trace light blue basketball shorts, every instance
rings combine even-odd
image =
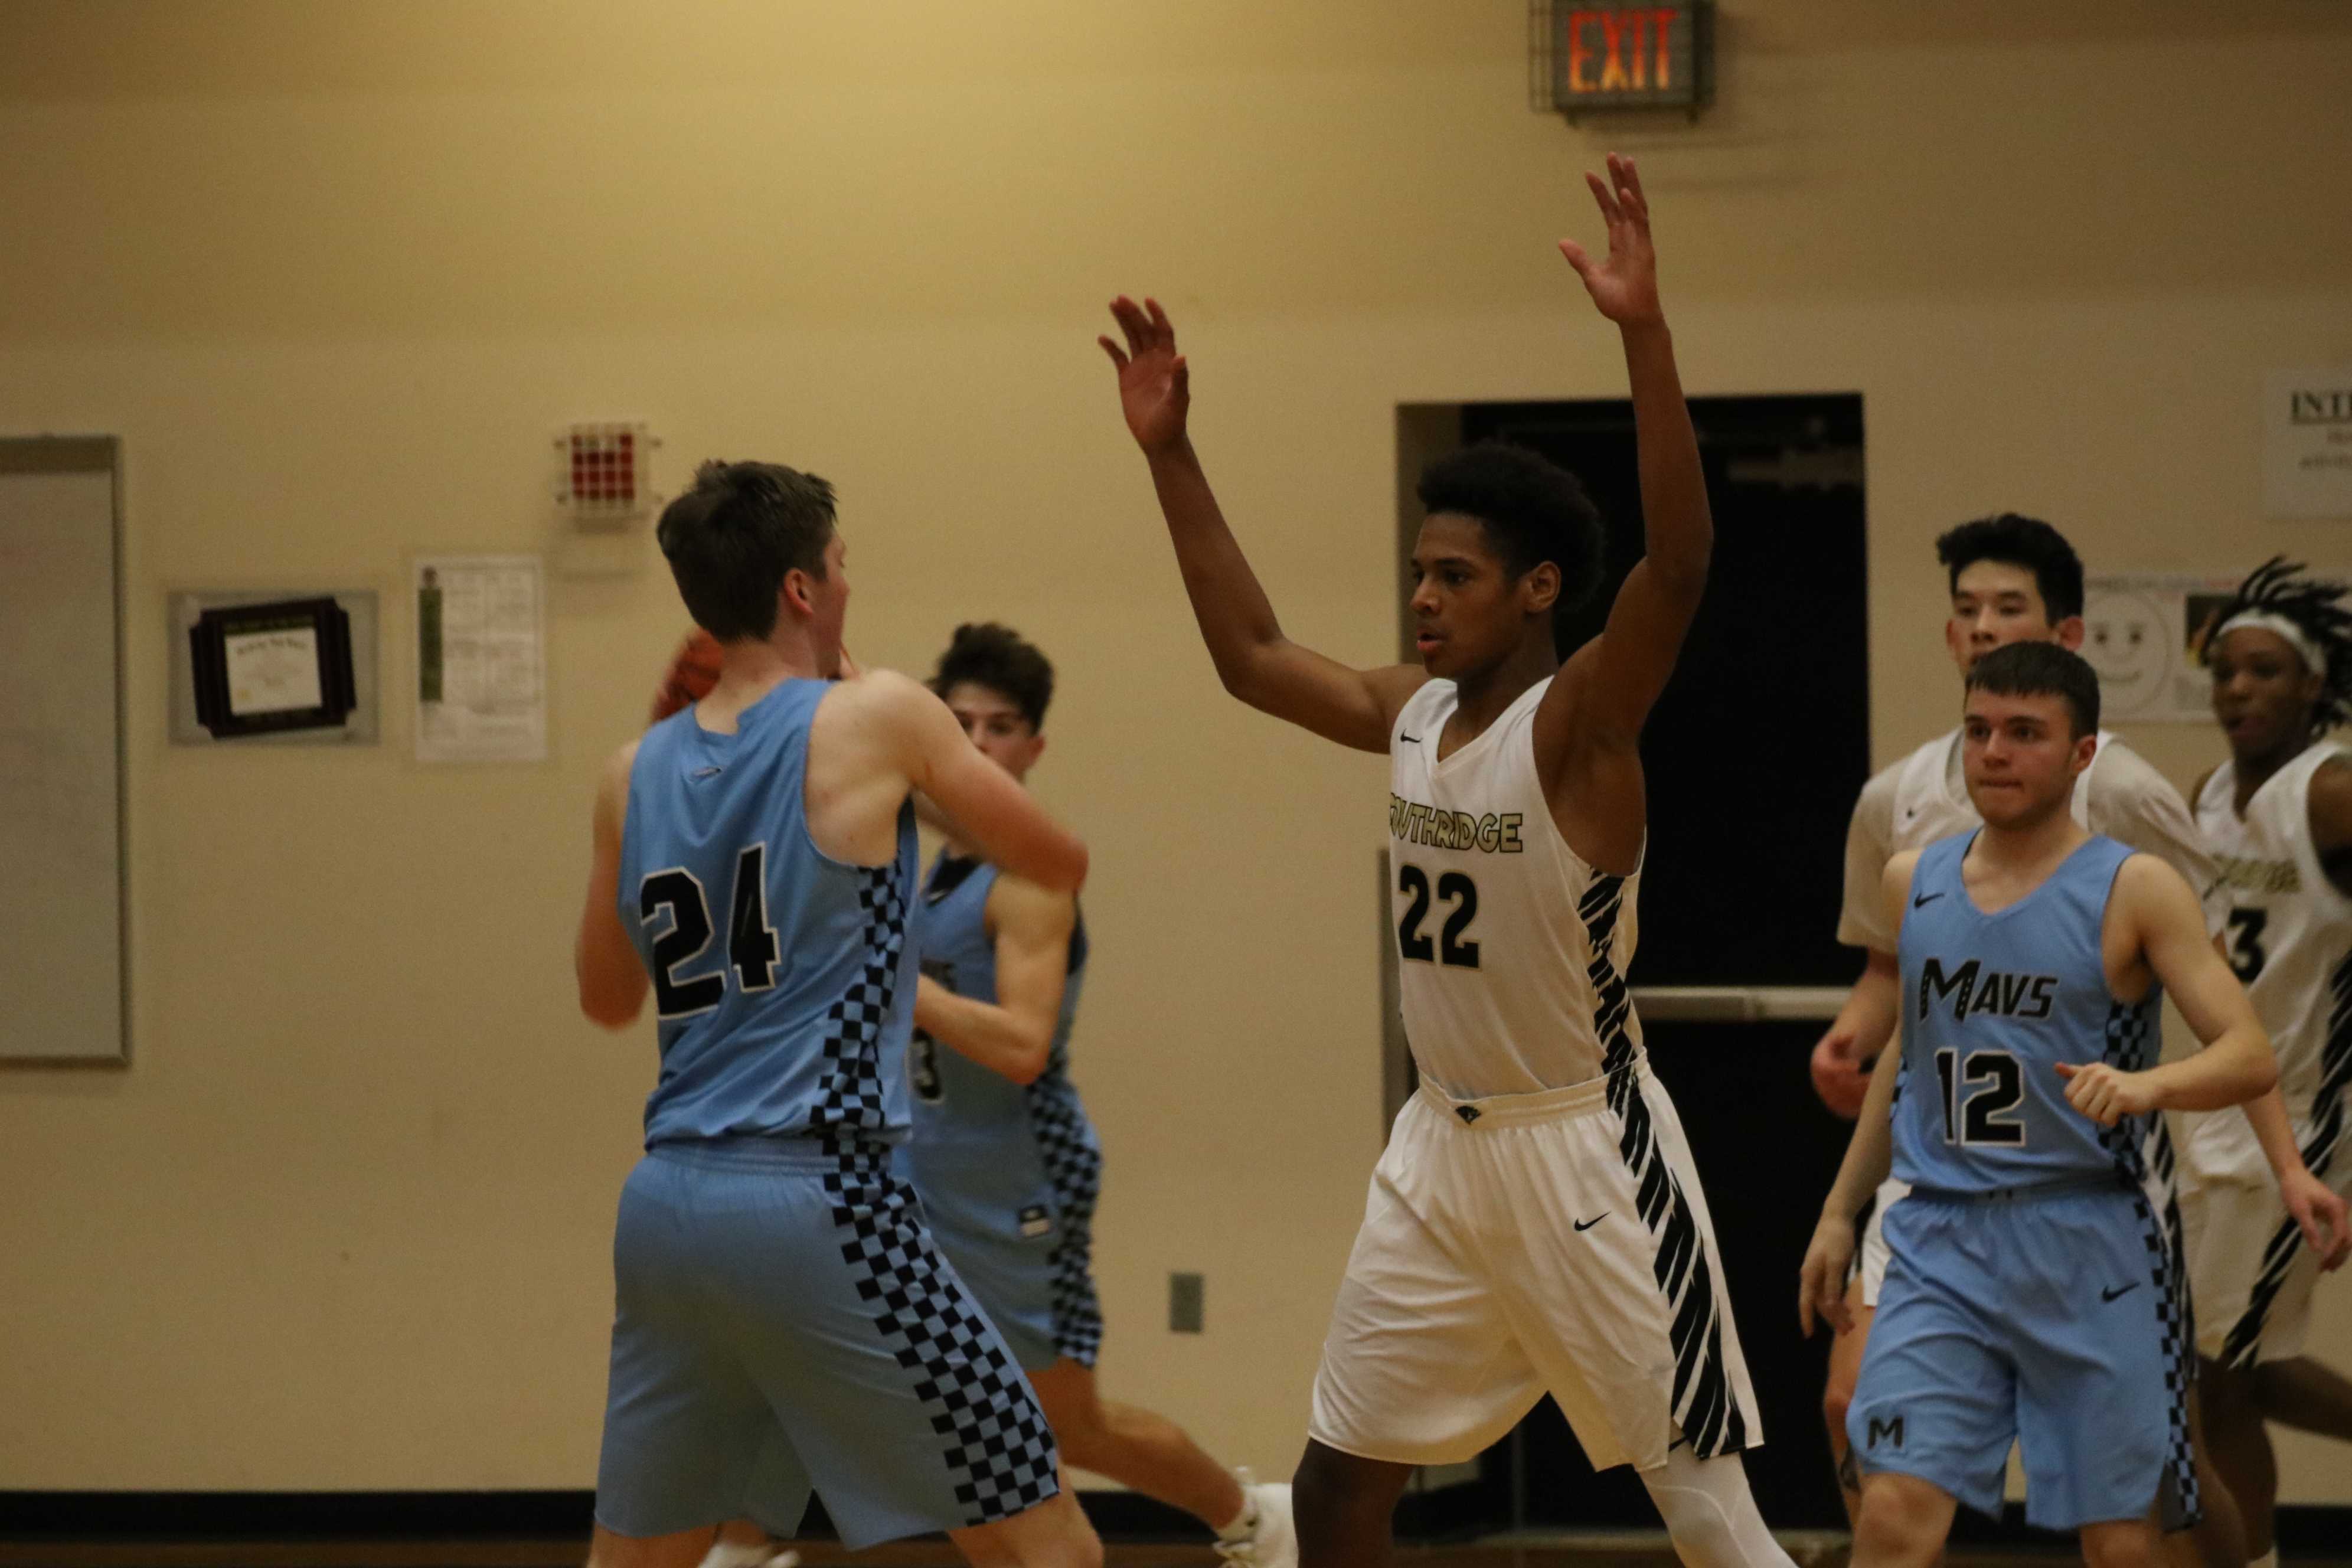
[[[638,1163],[622,1191],[614,1244],[616,1308],[596,1506],[598,1523],[629,1537],[664,1535],[746,1515],[783,1534],[795,1532],[813,1486],[849,1547],[997,1521],[1056,1494],[1058,1458],[1044,1415],[1008,1348],[934,1244],[909,1186],[892,1176],[887,1151],[837,1156],[776,1139],[657,1146]]]
[[[1032,1225],[1042,1227],[1035,1236],[1014,1234],[942,1205],[935,1197],[927,1203],[938,1245],[966,1283],[1025,1371],[1046,1371],[1065,1358],[1090,1367],[1097,1361],[1103,1321],[1090,1268],[1090,1231],[1083,1215],[1076,1218],[1039,1208]]]
[[[1894,1471],[1925,1479],[1976,1510],[1999,1516],[2009,1447],[2019,1444],[2026,1474],[2028,1522],[2052,1531],[2146,1518],[2158,1507],[2163,1529],[2185,1529],[2199,1514],[2186,1419],[2193,1339],[2171,1218],[2120,1183],[1990,1200],[1915,1191],[1885,1212],[1889,1260],[1846,1428],[1863,1472]]]

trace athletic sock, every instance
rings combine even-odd
[[[2279,1554],[2275,1544],[2269,1552],[2259,1557],[2249,1558],[2247,1568],[2279,1568]]]

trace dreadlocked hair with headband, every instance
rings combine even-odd
[[[2308,666],[2316,662],[2324,682],[2313,715],[2315,731],[2330,730],[2352,718],[2352,610],[2343,603],[2352,592],[2346,584],[2302,575],[2305,565],[2275,555],[2252,572],[2242,584],[2214,621],[2215,630],[2206,645],[2206,658],[2221,635],[2238,626],[2260,626],[2281,634]]]

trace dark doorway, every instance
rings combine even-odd
[[[1793,1313],[1795,1273],[1850,1131],[1811,1095],[1806,1057],[1860,960],[1834,942],[1847,820],[1869,760],[1862,399],[1849,395],[1693,399],[1717,532],[1710,588],[1676,672],[1644,735],[1651,827],[1640,910],[1643,937],[1633,972],[1654,1067],[1675,1099],[1699,1164],[1769,1443],[1747,1458],[1753,1487],[1769,1521],[1780,1528],[1843,1523],[1819,1411],[1827,1342],[1799,1338]],[[1400,554],[1409,552],[1421,516],[1411,486],[1423,462],[1463,444],[1497,438],[1532,448],[1578,473],[1609,525],[1609,577],[1573,634],[1578,645],[1601,630],[1617,585],[1643,552],[1632,405],[1612,402],[1418,405],[1400,410]],[[1475,1513],[1494,1526],[1655,1525],[1656,1516],[1633,1470],[1594,1475],[1549,1399],[1481,1462]],[[1717,1023],[1673,1004],[1696,996],[1694,987],[1781,1000],[1767,1016]]]

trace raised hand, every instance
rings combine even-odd
[[[1605,260],[1597,260],[1573,239],[1559,241],[1561,252],[1579,275],[1601,314],[1622,326],[1654,324],[1664,321],[1657,288],[1649,212],[1633,159],[1612,153],[1607,159],[1608,179],[1588,172],[1585,177],[1607,226],[1608,249]]]
[[[1117,368],[1122,410],[1130,433],[1147,454],[1171,449],[1184,440],[1189,405],[1189,372],[1184,357],[1176,351],[1173,327],[1157,301],[1147,298],[1141,305],[1122,295],[1109,306],[1125,336],[1125,351],[1107,334],[1097,340]]]

